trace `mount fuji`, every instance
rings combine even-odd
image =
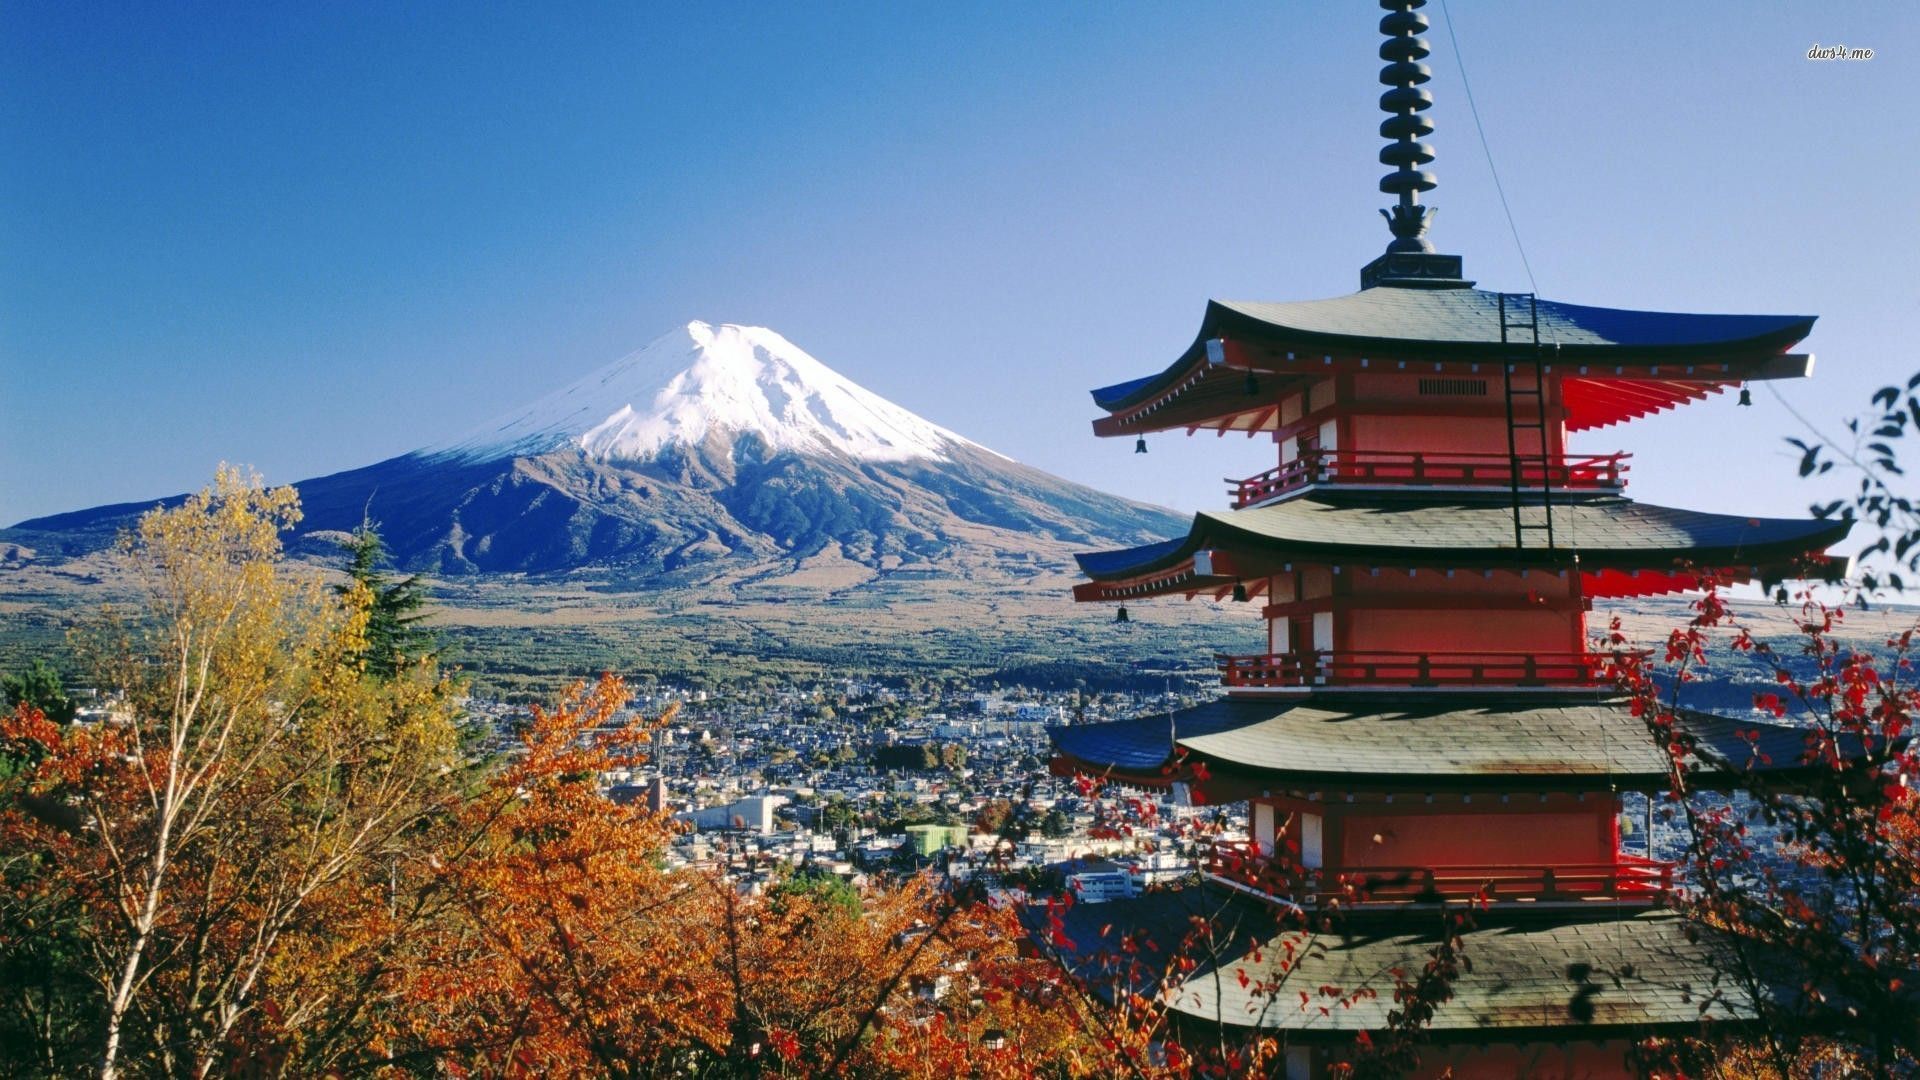
[[[649,462],[675,446],[701,445],[711,439],[757,438],[768,451],[837,456],[859,461],[949,460],[949,449],[985,449],[859,387],[770,329],[695,322],[448,446],[422,451],[481,460],[573,449],[599,461]]]
[[[1060,568],[1071,548],[1133,544],[1180,531],[1186,520],[1169,511],[1123,500],[1022,465],[865,390],[769,329],[693,322],[531,404],[458,438],[368,466],[297,483],[305,514],[291,547],[297,551],[332,552],[331,536],[373,518],[400,567],[442,575],[551,574],[595,568],[632,583],[817,572],[842,583],[901,574],[963,574],[984,565]],[[25,521],[0,535],[40,557],[96,551],[152,503],[107,506]]]

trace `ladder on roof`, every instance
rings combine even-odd
[[[1532,293],[1497,294],[1509,456],[1509,483],[1516,550],[1527,550],[1529,534],[1535,534],[1535,549],[1543,538],[1545,550],[1554,550],[1553,493],[1544,358],[1539,331],[1537,296]],[[1523,513],[1524,493],[1531,467],[1537,463],[1541,493],[1541,520],[1528,521]],[[1522,432],[1529,433],[1538,443],[1537,453],[1522,453]],[[1515,378],[1524,366],[1531,376],[1531,382],[1523,385]]]

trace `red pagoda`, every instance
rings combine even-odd
[[[1217,657],[1225,696],[1171,715],[1054,729],[1055,768],[1145,787],[1184,786],[1196,803],[1250,802],[1250,843],[1210,864],[1207,885],[1269,910],[1305,910],[1338,895],[1353,932],[1291,974],[1304,985],[1354,985],[1395,967],[1419,970],[1434,942],[1432,912],[1482,896],[1465,950],[1475,963],[1433,1018],[1423,1072],[1474,1075],[1628,1076],[1624,1058],[1634,1040],[1754,1015],[1734,994],[1714,994],[1715,944],[1660,907],[1673,867],[1621,849],[1619,795],[1665,788],[1666,760],[1611,687],[1588,633],[1593,601],[1691,590],[1705,574],[1729,583],[1829,575],[1842,568],[1820,554],[1846,534],[1846,522],[1728,516],[1637,503],[1626,497],[1626,455],[1573,452],[1568,438],[1762,381],[1810,375],[1813,357],[1792,351],[1814,324],[1811,316],[1687,314],[1606,309],[1481,290],[1427,240],[1432,152],[1423,0],[1382,0],[1383,191],[1398,198],[1386,215],[1394,239],[1349,296],[1301,302],[1209,302],[1194,342],[1161,372],[1095,390],[1097,436],[1140,439],[1161,432],[1268,435],[1278,450],[1273,469],[1229,483],[1230,508],[1196,514],[1187,535],[1143,547],[1083,555],[1076,600],[1130,604],[1162,597],[1244,602],[1267,623],[1264,653]],[[1385,1026],[1390,995],[1329,1010],[1270,992],[1279,948],[1216,961],[1167,997],[1171,1009],[1201,1019],[1268,1029],[1285,1040],[1288,1077],[1322,1076],[1329,1047],[1351,1049],[1356,1032]],[[1783,726],[1685,712],[1679,720],[1711,774],[1732,788],[1748,770],[1800,768],[1803,734]]]

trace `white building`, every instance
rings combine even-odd
[[[724,805],[676,814],[677,819],[688,823],[697,831],[713,831],[740,829],[765,834],[774,831],[774,810],[786,801],[782,796],[760,795],[746,797]]]
[[[1069,876],[1065,882],[1075,898],[1082,903],[1096,903],[1133,898],[1137,892],[1134,875],[1125,870],[1100,870],[1080,873]]]

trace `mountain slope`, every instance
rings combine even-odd
[[[860,388],[769,329],[694,323],[467,436],[377,464],[298,483],[306,513],[299,532],[312,549],[371,515],[402,567],[445,574],[554,573],[596,566],[632,581],[782,573],[830,562],[858,571],[836,581],[913,569],[962,575],[1008,561],[1059,564],[1071,548],[1134,543],[1178,532],[1186,522],[1169,512],[1122,500],[1021,465]],[[75,553],[98,547],[147,506],[123,504],[21,522],[5,538],[39,551]]]

